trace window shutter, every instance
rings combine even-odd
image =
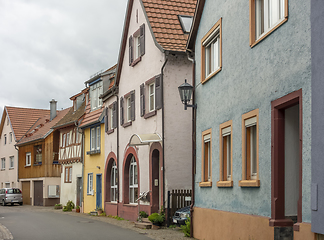
[[[140,26],[140,54],[142,57],[145,53],[145,24],[144,24]]]
[[[131,102],[131,120],[134,121],[135,119],[135,91],[132,91],[130,98]]]
[[[144,83],[140,85],[140,106],[141,110],[140,108],[140,113],[141,117],[143,117],[145,113],[145,100],[144,87]]]
[[[133,61],[133,38],[134,37],[130,36],[129,41],[129,65],[131,65]]]
[[[117,126],[117,113],[116,108],[117,110],[117,102],[116,100],[113,104],[113,128],[116,128]]]
[[[159,76],[156,76],[155,83],[155,109],[157,110],[162,108],[162,94],[161,79],[161,75],[157,75]]]
[[[120,99],[120,124],[123,125],[124,123],[124,107],[123,109],[124,100],[122,96]]]
[[[105,111],[105,132],[108,132],[108,109],[106,106]]]

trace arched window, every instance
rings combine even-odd
[[[138,179],[137,168],[137,164],[134,156],[132,156],[132,158],[130,162],[129,173],[129,203],[136,203],[136,201],[138,197]]]
[[[118,181],[117,174],[117,167],[115,162],[114,160],[111,168],[110,181],[110,201],[113,202],[117,202],[117,185]]]

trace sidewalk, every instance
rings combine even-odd
[[[4,226],[0,223],[0,240],[13,240],[13,237],[10,231]]]

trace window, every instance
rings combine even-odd
[[[63,134],[62,137],[62,147],[65,147],[66,139],[66,134]]]
[[[140,27],[133,35],[129,37],[129,65],[131,66],[135,66],[140,60],[141,62],[141,58],[145,53],[145,26],[144,24],[140,26]]]
[[[242,181],[238,184],[243,187],[247,186],[250,187],[259,187],[258,164],[258,109],[257,109],[243,115],[242,118]]]
[[[110,178],[111,176],[110,183],[110,201],[113,202],[117,202],[117,185],[118,181],[117,174],[117,167],[115,162],[114,160],[112,165],[111,172]]]
[[[127,99],[126,97],[126,102],[127,116],[127,122],[130,122],[131,120],[131,98],[130,95]]]
[[[120,98],[120,124],[124,127],[130,126],[132,121],[135,121],[135,91],[132,91]],[[124,114],[124,108],[126,109],[125,113],[125,117]],[[125,123],[124,118],[126,118],[126,122]],[[125,99],[125,104],[124,102]]]
[[[88,173],[87,192],[88,195],[93,195],[93,173]]]
[[[101,131],[100,133],[101,129],[100,126],[97,126],[90,129],[90,136],[91,134],[90,141],[90,145],[91,151],[100,150],[100,146],[101,138],[100,140]]]
[[[229,121],[224,123],[220,125],[220,140],[219,138],[220,144],[220,181],[217,182],[217,186],[220,187],[231,187],[233,186],[232,175],[232,122],[231,120]]]
[[[222,36],[221,31],[222,33],[221,26],[222,20],[221,18],[203,38],[202,37],[201,44],[202,49],[201,56],[201,61],[202,65],[201,74],[201,82],[204,83],[220,71],[222,67]]]
[[[190,33],[190,31],[192,23],[193,17],[191,16],[187,16],[179,15],[179,17],[178,15],[179,19],[182,29],[184,33]]]
[[[208,129],[202,133],[202,182],[199,183],[199,186],[204,187],[211,187],[212,185],[211,166],[212,157],[211,154],[211,142],[212,138],[211,129]]]
[[[5,158],[1,158],[1,170],[5,170]]]
[[[250,13],[251,17],[250,28],[250,45],[253,46],[262,40],[273,31],[282,24],[287,21],[288,17],[288,0],[250,0]]]
[[[95,110],[100,108],[102,104],[102,99],[99,98],[99,97],[103,92],[103,82],[99,79],[100,81],[93,83],[95,84],[90,85],[90,90],[91,106],[91,110]]]
[[[105,132],[108,134],[112,133],[117,126],[117,112],[116,114],[117,108],[117,102],[115,101],[105,109]]]
[[[42,145],[39,145],[35,146],[35,164],[39,164],[42,163]]]
[[[5,133],[4,135],[4,145],[6,145],[7,141],[7,137]]]
[[[136,201],[138,197],[138,180],[137,165],[136,161],[134,156],[133,156],[130,163],[129,174],[129,203],[136,203]]]
[[[114,106],[115,108],[114,104],[113,107],[109,108],[110,116],[110,129],[114,129],[115,127],[114,121],[115,113],[115,111]]]
[[[70,137],[70,133],[68,133],[70,132],[66,133],[66,146],[69,146],[70,142],[69,144]]]
[[[162,76],[158,75],[153,77],[144,83],[140,85],[140,113],[141,117],[148,118],[157,114],[155,110],[158,110],[162,108],[162,94],[161,81],[161,77]],[[148,103],[148,112],[145,114],[146,105],[145,102]]]
[[[72,166],[66,166],[65,169],[65,177],[64,182],[67,183],[72,183]]]
[[[28,152],[26,154],[26,166],[31,166],[31,154],[32,153]]]
[[[10,166],[9,164],[9,169],[13,169],[14,167],[14,156],[10,156],[9,158],[10,164],[9,162]]]
[[[12,132],[10,132],[9,135],[9,143],[12,143]]]

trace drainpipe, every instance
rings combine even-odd
[[[81,186],[82,184],[81,198],[80,200],[82,204],[82,212],[84,212],[84,146],[85,142],[84,137],[84,132],[81,128],[82,139],[81,156],[82,167],[82,171]],[[79,132],[80,134],[80,131]]]
[[[165,156],[164,152],[165,154],[164,148],[165,150],[164,139],[165,139],[164,136],[164,96],[163,71],[165,67],[167,62],[168,62],[168,56],[169,52],[167,50],[165,53],[165,60],[163,65],[161,69],[161,77],[162,99],[162,148],[163,168],[163,209],[165,209]]]
[[[192,192],[190,210],[191,223],[190,226],[190,237],[193,237],[193,215],[194,209],[193,209],[195,202],[195,179],[196,159],[196,108],[193,107],[192,110]],[[192,62],[192,85],[194,86],[193,91],[193,103],[191,104],[195,105],[195,61],[194,57],[190,57],[190,53],[193,53],[189,50],[187,50],[187,55],[188,59]]]
[[[119,172],[119,140],[119,126],[118,122],[119,118],[119,100],[118,95],[114,90],[114,94],[116,97],[116,101],[117,105],[116,107],[117,121],[117,180],[118,178],[117,187],[118,191],[117,200],[117,216],[119,216],[118,213],[119,206],[118,208],[119,202],[120,185]]]
[[[16,145],[14,145],[14,146],[17,151],[17,182],[19,182],[19,148],[18,150]],[[10,162],[9,163],[10,165]]]

